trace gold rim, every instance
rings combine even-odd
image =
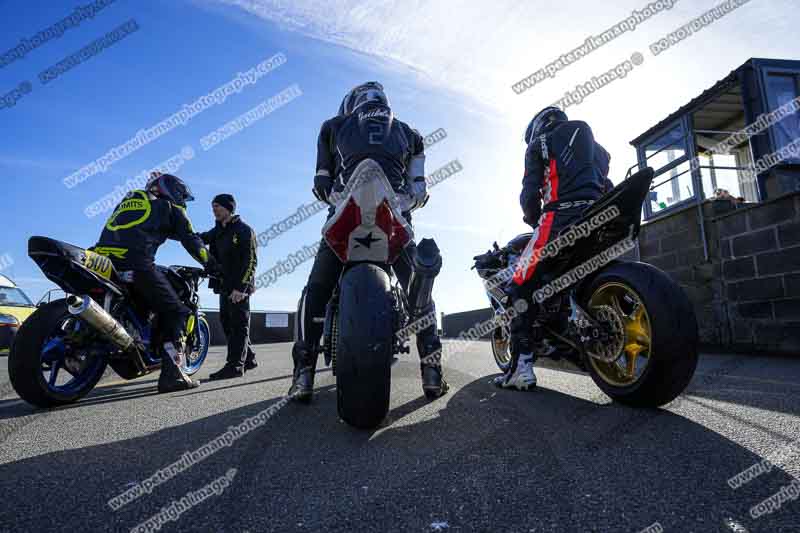
[[[616,316],[614,322],[623,326],[618,333],[625,338],[618,338],[620,347],[614,361],[605,362],[590,356],[589,359],[595,370],[602,379],[611,385],[618,386],[629,386],[639,380],[645,371],[652,355],[652,328],[648,312],[639,295],[631,288],[621,283],[612,282],[601,285],[593,294],[588,305],[590,313],[594,316],[599,309],[613,312]]]
[[[511,360],[510,347],[510,337],[508,329],[506,327],[500,326],[495,329],[492,338],[492,343],[493,353],[497,363],[501,365],[505,365],[509,364]]]

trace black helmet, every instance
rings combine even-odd
[[[359,107],[370,102],[376,102],[388,106],[389,102],[382,85],[378,82],[374,82],[365,83],[354,88],[345,96],[340,106],[338,113],[339,116],[347,116],[353,113]]]
[[[543,109],[533,117],[526,130],[524,139],[526,144],[530,144],[531,140],[539,136],[544,130],[544,128],[554,122],[560,122],[569,120],[566,114],[559,108],[554,106],[550,106]]]
[[[186,203],[195,199],[192,194],[188,186],[178,177],[168,174],[164,174],[157,172],[152,172],[146,186],[146,191],[152,193],[157,197],[168,200],[172,203],[181,207],[186,207]]]

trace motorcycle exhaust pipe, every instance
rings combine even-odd
[[[438,247],[433,239],[422,239],[417,247],[417,251],[414,261],[414,269],[412,280],[409,285],[409,303],[413,316],[417,319],[422,318],[423,315],[432,311],[432,292],[435,279],[440,272],[442,265],[442,258]]]
[[[121,324],[92,299],[88,296],[84,296],[70,295],[67,300],[68,310],[71,315],[78,317],[84,321],[104,336],[109,341],[122,350],[127,351],[133,346],[134,340]]]

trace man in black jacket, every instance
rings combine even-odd
[[[560,231],[579,219],[585,210],[606,192],[610,156],[595,140],[591,129],[587,123],[580,121],[570,121],[565,113],[557,107],[548,107],[539,112],[530,123],[525,134],[527,148],[525,158],[525,172],[520,202],[524,215],[523,220],[534,228],[531,240],[520,258],[509,290],[512,300],[523,299],[529,304],[526,312],[517,315],[510,324],[512,361],[506,374],[495,379],[496,386],[525,390],[535,388],[536,382],[533,366],[537,349],[541,348],[541,330],[536,321],[537,305],[531,301],[532,290],[545,273],[539,267],[542,248],[558,237]]]
[[[210,231],[200,234],[203,241],[210,245],[210,251],[220,264],[223,275],[222,283],[216,280],[209,286],[220,295],[220,318],[228,343],[227,361],[223,368],[209,376],[211,380],[226,379],[243,376],[244,372],[256,368],[255,354],[250,345],[249,335],[250,309],[249,297],[254,291],[254,276],[257,264],[257,244],[255,232],[236,215],[236,201],[231,194],[220,194],[214,198],[212,204],[216,225]]]
[[[97,253],[109,257],[121,276],[130,280],[133,298],[158,314],[164,340],[161,372],[158,385],[159,392],[169,392],[197,387],[198,383],[183,373],[181,369],[185,361],[185,332],[190,310],[182,303],[175,290],[161,269],[155,265],[155,256],[158,249],[167,239],[179,240],[189,254],[207,269],[212,271],[216,268],[214,258],[209,255],[200,238],[194,231],[186,212],[186,202],[194,200],[189,188],[180,178],[167,174],[153,173],[144,190],[132,190],[120,203],[109,218],[97,244],[93,250]]]

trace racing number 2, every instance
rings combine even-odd
[[[368,124],[369,134],[369,143],[373,145],[379,144],[383,144],[385,136],[385,125],[381,123],[377,122],[371,122]]]

